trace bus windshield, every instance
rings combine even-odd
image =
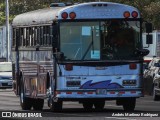
[[[106,21],[100,21],[80,22],[64,22],[60,23],[60,48],[62,53],[63,51],[65,58],[65,60],[131,60],[139,58],[134,54],[136,49],[140,47],[141,46],[140,37],[140,22],[138,21],[114,20],[108,20]]]

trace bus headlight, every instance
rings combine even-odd
[[[123,86],[136,86],[137,82],[136,84],[136,80],[123,80],[123,84],[122,82]]]
[[[81,81],[66,81],[66,86],[69,87],[80,87],[81,83]]]

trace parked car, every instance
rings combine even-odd
[[[153,98],[155,101],[160,100],[160,68],[159,68],[157,73],[154,78],[153,83]]]
[[[0,88],[12,88],[13,83],[12,80],[12,63],[10,62],[0,62]]]
[[[152,59],[148,65],[147,64],[144,70],[144,76],[143,74],[144,80],[144,84],[145,92],[151,95],[152,93],[153,95],[153,81],[156,74],[157,74],[160,67],[160,58],[158,57],[156,57]]]
[[[144,76],[146,78],[151,78],[153,81],[153,79],[157,73],[159,68],[160,68],[160,58],[158,57],[155,58],[154,57],[145,69],[144,73],[145,71]]]

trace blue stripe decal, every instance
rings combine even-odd
[[[123,86],[119,85],[121,84],[115,83],[111,83],[111,80],[102,81],[98,82],[92,83],[93,80],[89,80],[91,81],[88,81],[81,86],[80,89],[110,89],[123,88]]]

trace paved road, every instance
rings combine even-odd
[[[122,107],[120,106],[116,106],[115,101],[106,101],[105,108],[103,111],[99,112],[94,111],[88,112],[84,111],[82,105],[77,102],[64,102],[63,107],[63,111],[60,113],[54,113],[50,111],[45,100],[45,103],[43,111],[27,111],[28,112],[38,112],[42,113],[44,119],[44,116],[50,116],[50,117],[46,117],[45,120],[49,119],[51,117],[54,117],[54,120],[57,118],[59,120],[60,116],[62,120],[65,119],[70,119],[70,117],[78,119],[76,117],[89,120],[90,119],[98,120],[102,119],[103,120],[107,119],[114,120],[114,119],[131,120],[151,119],[151,117],[139,117],[140,114],[150,115],[154,115],[158,114],[160,116],[160,101],[153,101],[151,96],[144,96],[146,97],[137,99],[137,104],[134,112],[130,113],[126,112],[124,112]],[[26,111],[22,111],[20,106],[19,103],[19,98],[15,96],[11,89],[6,89],[8,90],[0,90],[0,111],[11,111],[26,112]],[[153,116],[152,120],[156,119],[154,120],[160,119],[160,117],[154,117]],[[129,117],[125,117],[128,113]]]

